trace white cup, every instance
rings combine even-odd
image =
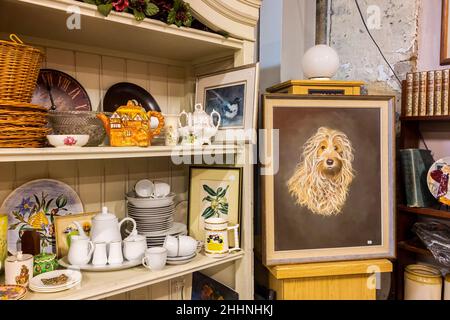
[[[163,247],[168,251],[168,257],[181,257],[190,256],[194,254],[197,250],[199,242],[193,238],[189,236],[182,236],[176,237],[168,235],[165,240]]]
[[[134,237],[129,239],[125,239],[124,242],[123,252],[124,256],[128,261],[141,260],[143,257],[147,248],[146,238],[143,236],[138,235]]]
[[[190,256],[194,254],[197,250],[199,243],[197,240],[189,236],[183,236],[183,235],[178,237],[178,241],[179,245],[178,252],[180,256]]]
[[[145,255],[142,260],[142,263],[144,267],[153,271],[158,271],[163,269],[166,264],[167,256],[167,251],[165,248],[159,247],[155,247],[146,250]]]
[[[153,197],[158,198],[162,198],[166,197],[170,194],[171,190],[171,188],[169,184],[160,181],[156,181],[155,180],[154,185]]]
[[[173,236],[167,235],[164,242],[163,246],[167,251],[168,258],[169,257],[177,257],[178,255],[178,238]]]
[[[153,182],[147,179],[143,179],[145,180],[141,180],[136,183],[134,188],[135,192],[138,197],[147,198],[151,197],[154,193],[155,189],[155,186]]]

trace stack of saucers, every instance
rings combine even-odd
[[[147,245],[149,248],[152,247],[162,247],[164,243],[165,239],[167,235],[175,236],[186,235],[187,233],[187,227],[185,224],[174,222],[172,229],[171,227],[168,231],[162,232],[157,232],[142,234],[146,236],[147,241]]]
[[[81,283],[82,278],[82,274],[78,271],[74,270],[59,270],[41,274],[32,278],[29,285],[31,290],[36,292],[45,293],[53,293],[67,290],[76,286]]]

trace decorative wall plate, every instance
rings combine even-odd
[[[105,95],[103,102],[103,112],[114,112],[121,106],[127,105],[127,102],[131,100],[135,100],[147,111],[153,111],[162,112],[158,104],[152,95],[143,88],[135,84],[126,82],[122,82],[116,84],[109,88]]]
[[[83,206],[78,194],[71,187],[64,183],[56,180],[46,179],[41,179],[28,182],[14,190],[6,199],[1,206],[0,211],[8,214],[8,251],[14,254],[17,252],[17,247],[22,231],[28,229],[38,229],[41,237],[41,245],[44,252],[50,253],[54,251],[53,248],[55,241],[53,221],[54,216],[63,215],[61,216],[84,212]]]
[[[0,300],[19,300],[23,298],[26,294],[27,293],[27,289],[23,286],[17,285],[0,285]]]
[[[450,192],[449,188],[450,168],[450,157],[446,157],[435,162],[430,168],[427,177],[427,181],[428,187],[433,196],[441,203],[446,205],[450,205]]]
[[[34,94],[32,98],[32,103],[43,106],[50,110],[65,111],[92,111],[91,102],[86,91],[78,81],[66,73],[57,70],[49,69],[41,69]]]

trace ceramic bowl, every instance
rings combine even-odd
[[[140,198],[134,193],[136,192],[131,192],[126,195],[128,197],[126,197],[130,204],[137,208],[154,208],[165,207],[169,206],[174,203],[173,202],[176,195],[175,193],[170,193],[167,197],[161,198]]]
[[[50,144],[55,147],[60,148],[84,147],[88,142],[89,140],[89,135],[48,135],[47,138]]]

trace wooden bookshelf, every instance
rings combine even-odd
[[[450,211],[442,210],[438,208],[418,208],[408,207],[404,205],[399,205],[398,207],[398,211],[402,213],[403,213],[426,216],[431,217],[443,219],[450,219]]]
[[[411,253],[418,254],[424,256],[432,256],[432,253],[421,243],[419,239],[415,239],[411,240],[401,241],[398,244],[398,249],[406,251]]]
[[[450,121],[450,115],[443,115],[441,116],[401,116],[400,119],[402,121],[445,121]]]

